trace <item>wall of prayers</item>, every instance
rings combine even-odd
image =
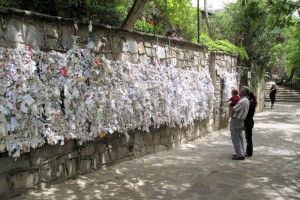
[[[35,185],[41,186],[56,183],[99,168],[103,165],[111,164],[158,151],[164,150],[195,139],[220,128],[227,126],[228,120],[228,106],[221,102],[230,97],[231,88],[238,88],[238,75],[236,71],[236,58],[222,53],[208,54],[203,46],[166,37],[120,30],[116,28],[88,23],[74,23],[70,20],[2,8],[0,12],[1,21],[0,36],[1,45],[0,52],[0,150],[0,165],[5,165],[0,172],[0,184],[4,185],[0,191],[0,195],[8,197]]]

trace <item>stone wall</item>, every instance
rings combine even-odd
[[[0,158],[0,183],[3,187],[0,187],[0,193],[1,199],[8,199],[30,188],[34,188],[45,189],[51,185],[63,182],[69,179],[74,179],[79,175],[101,169],[102,167],[140,157],[147,154],[163,151],[203,136],[212,130],[208,125],[208,121],[196,121],[195,124],[186,128],[170,128],[166,126],[159,129],[153,129],[148,133],[136,131],[130,134],[130,139],[127,143],[125,136],[117,133],[108,136],[104,139],[98,139],[91,142],[87,142],[82,145],[78,145],[75,140],[70,140],[64,145],[46,145],[32,150],[28,153],[24,154],[16,160],[8,156]]]
[[[201,121],[195,121],[193,125],[183,128],[172,128],[165,126],[158,129],[151,128],[150,133],[135,131],[130,134],[130,140],[126,141],[124,135],[116,133],[107,136],[103,139],[97,139],[91,142],[87,142],[82,145],[77,144],[76,140],[70,140],[63,145],[48,145],[32,150],[28,153],[23,154],[16,160],[2,153],[0,159],[0,199],[8,199],[20,193],[29,188],[44,188],[50,185],[74,178],[80,174],[99,169],[104,166],[140,157],[147,154],[165,150],[193,140],[213,131],[227,126],[229,117],[225,115],[222,106],[222,99],[226,98],[224,94],[224,82],[216,71],[216,65],[224,69],[235,70],[236,58],[222,53],[208,54],[204,47],[200,45],[167,37],[121,30],[113,27],[98,25],[94,25],[92,35],[96,45],[95,53],[109,60],[120,60],[135,63],[153,64],[158,60],[164,65],[170,57],[176,59],[176,67],[187,69],[210,70],[212,79],[215,87],[216,104],[208,118]],[[71,37],[74,33],[73,20],[65,19],[28,12],[3,8],[0,8],[1,25],[0,30],[0,41],[2,47],[13,48],[24,48],[33,47],[44,51],[53,50],[64,52],[72,47]],[[80,38],[78,44],[84,47],[87,42],[88,34],[87,24],[78,23],[79,29],[77,34]]]

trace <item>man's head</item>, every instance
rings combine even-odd
[[[247,96],[249,92],[249,88],[245,86],[242,86],[239,91],[239,95],[242,96],[240,97]]]

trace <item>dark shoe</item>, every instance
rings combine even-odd
[[[245,157],[251,157],[253,156],[249,154],[245,154]]]
[[[245,157],[232,157],[232,160],[245,160]]]
[[[232,157],[236,157],[236,154],[233,154]]]

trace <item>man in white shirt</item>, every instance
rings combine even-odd
[[[242,132],[244,124],[244,120],[246,117],[249,110],[249,101],[247,97],[248,92],[249,94],[249,90],[247,87],[243,86],[239,91],[240,99],[238,103],[233,107],[230,108],[233,114],[231,118],[230,125],[230,129],[232,142],[236,153],[237,154],[232,157],[232,160],[245,160],[244,149],[243,139]]]

